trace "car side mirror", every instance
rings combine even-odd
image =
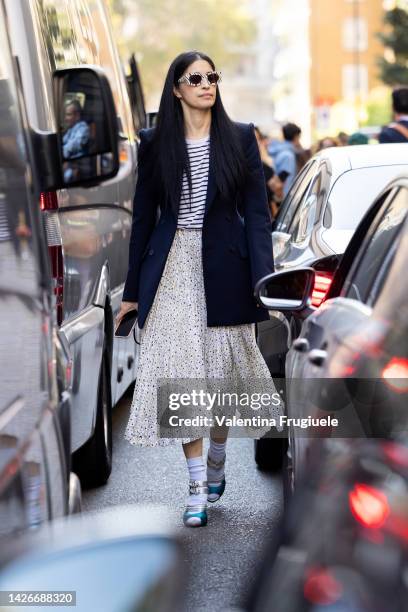
[[[107,77],[102,69],[92,66],[82,66],[80,67],[58,70],[53,74],[54,92],[57,112],[58,138],[61,166],[61,187],[84,186],[98,183],[116,175],[119,169],[118,136],[118,120],[111,89]]]
[[[272,241],[273,253],[275,258],[279,258],[282,254],[290,241],[291,235],[287,233],[279,231],[272,231]]]
[[[267,276],[260,280],[255,287],[255,297],[261,305],[270,310],[287,311],[295,311],[302,310],[310,305],[310,301],[314,283],[315,273],[312,268],[303,268],[294,270],[277,272]]]

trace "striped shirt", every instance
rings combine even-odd
[[[186,174],[184,174],[183,179],[179,210],[177,228],[202,229],[205,207],[209,167],[209,158],[210,136],[200,139],[186,139],[186,143],[190,164],[192,186],[191,199],[191,206],[190,208],[189,188]]]

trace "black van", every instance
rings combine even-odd
[[[143,100],[138,93],[137,71],[132,70],[127,84],[112,35],[107,9],[101,0],[4,0],[12,48],[21,78],[22,92],[27,109],[28,123],[35,152],[35,171],[41,183],[41,193],[37,203],[46,224],[48,249],[51,263],[59,331],[72,355],[72,398],[71,443],[75,470],[85,484],[96,485],[105,483],[111,471],[112,446],[111,409],[137,376],[138,346],[133,339],[114,339],[114,320],[120,306],[127,269],[133,198],[137,174],[137,144],[135,132],[136,114]],[[134,93],[132,106],[128,85]]]

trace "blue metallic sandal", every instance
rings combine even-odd
[[[208,493],[207,500],[212,503],[218,501],[224,492],[226,484],[225,474],[223,473],[222,478],[214,480],[214,479],[208,482]],[[224,458],[218,462],[214,462],[208,454],[207,457],[207,468],[209,467],[214,469],[219,470],[224,467],[225,463],[226,456],[224,454]]]
[[[199,527],[207,525],[207,503],[203,504],[195,505],[187,505],[183,517],[183,522],[185,526],[192,527]],[[204,494],[208,494],[208,490],[207,481],[191,481],[189,484],[189,491],[190,495]]]

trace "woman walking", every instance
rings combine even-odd
[[[129,268],[117,324],[128,310],[138,308],[138,325],[141,330],[141,352],[131,411],[124,437],[131,443],[144,446],[163,446],[181,440],[158,437],[156,382],[159,378],[175,379],[228,378],[234,374],[240,377],[271,378],[256,343],[253,323],[268,319],[268,312],[256,304],[253,292],[256,281],[273,271],[271,228],[262,166],[252,125],[234,123],[227,117],[219,92],[220,75],[211,59],[201,52],[191,51],[179,55],[171,64],[165,82],[155,128],[140,131],[139,163],[129,253]],[[225,490],[226,435],[211,429],[207,461],[204,465],[202,437],[181,439],[190,478],[189,494],[183,518],[186,526],[201,526],[207,524],[207,501],[216,502]]]

